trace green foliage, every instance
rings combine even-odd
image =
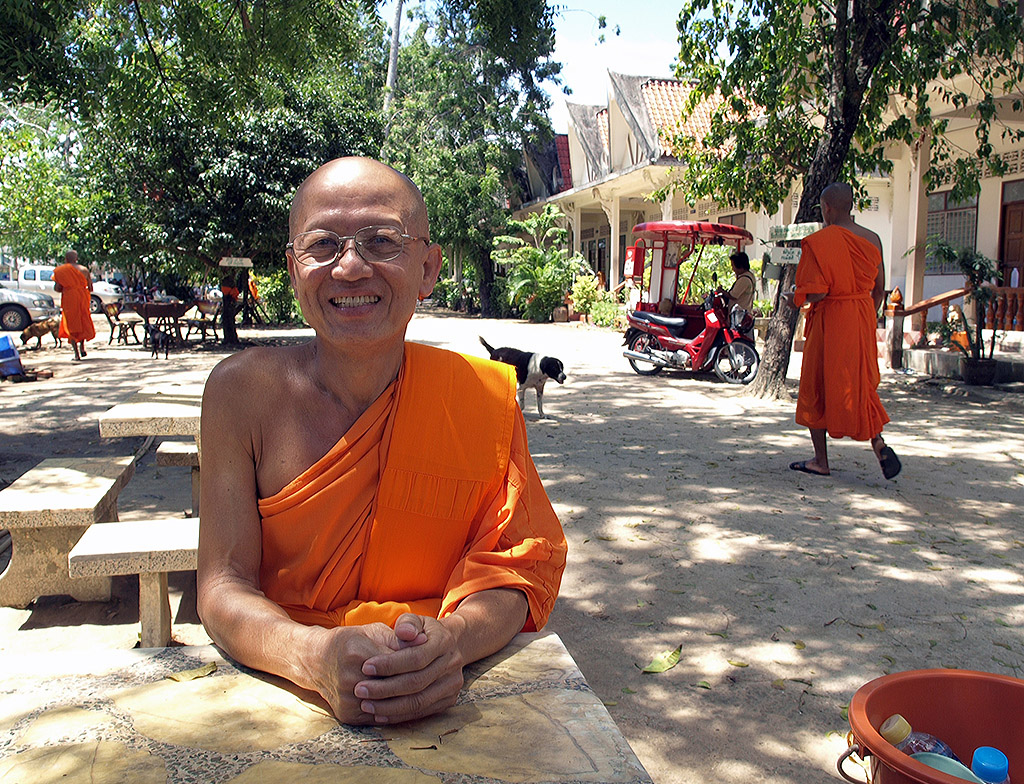
[[[590,314],[594,324],[599,326],[610,327],[618,327],[624,316],[624,312],[622,306],[611,297],[608,296],[595,302],[591,310]]]
[[[546,113],[550,103],[538,83],[557,74],[558,66],[549,60],[554,44],[552,15],[543,0],[514,3],[449,0],[437,4],[434,11],[420,10],[417,29],[400,53],[389,131],[383,154],[385,160],[417,181],[425,197],[433,237],[450,255],[464,260],[466,274],[475,269],[483,312],[492,316],[494,273],[492,239],[504,229],[507,210],[521,200],[517,177],[523,142],[551,133]]]
[[[997,274],[997,266],[995,262],[972,248],[954,248],[944,240],[935,239],[928,242],[928,251],[944,264],[956,264],[965,278],[965,285],[971,290],[969,295],[976,307],[975,328],[971,330],[961,310],[955,311],[957,319],[966,335],[968,343],[967,349],[957,342],[951,342],[966,355],[976,360],[986,358],[991,359],[994,353],[996,338],[996,330],[992,331],[991,342],[987,358],[984,356],[983,331],[985,319],[988,307],[997,294],[992,287]]]
[[[930,188],[953,181],[955,199],[977,193],[979,176],[987,163],[998,172],[1004,164],[993,152],[991,137],[996,133],[1021,141],[1024,131],[1001,126],[998,115],[1021,111],[1019,98],[1000,105],[995,96],[1019,94],[1024,78],[1024,62],[1017,53],[1024,26],[1015,3],[989,3],[984,0],[872,0],[848,5],[808,0],[685,0],[679,17],[680,45],[678,76],[695,81],[688,110],[715,102],[710,131],[702,141],[678,136],[673,142],[684,162],[677,185],[691,198],[733,199],[772,213],[800,179],[804,193],[796,221],[811,220],[822,188],[836,179],[854,183],[857,172],[891,172],[892,162],[886,158],[887,147],[895,142],[914,146],[929,136],[932,140],[932,167],[927,175]],[[965,110],[974,103],[977,147],[966,154],[946,141],[947,121],[936,116],[950,108]]]
[[[573,284],[571,293],[574,310],[579,313],[586,315],[590,314],[594,304],[604,292],[599,289],[598,280],[594,275],[579,275]]]
[[[558,224],[565,217],[555,205],[546,205],[540,213],[533,213],[521,220],[507,220],[507,230],[518,234],[505,234],[494,238],[493,259],[511,268],[508,278],[508,301],[521,309],[525,316],[533,321],[549,321],[554,308],[562,304],[577,275],[591,272],[582,256],[573,256],[564,244],[567,238],[567,231]]]
[[[272,323],[279,324],[292,324],[301,320],[299,306],[294,294],[288,273],[286,268],[279,268],[268,273],[256,275],[256,282],[264,311]]]

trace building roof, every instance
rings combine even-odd
[[[608,156],[607,147],[607,107],[598,105],[573,104],[567,102],[566,107],[589,165],[590,170],[596,178],[606,173]],[[603,135],[598,117],[603,112],[605,116],[605,125]]]

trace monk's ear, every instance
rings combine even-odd
[[[443,255],[440,246],[436,244],[432,244],[428,247],[423,266],[423,278],[420,286],[419,297],[421,300],[430,296],[438,279],[443,261]]]
[[[286,262],[290,281],[293,292],[297,293],[296,280],[296,262],[293,254],[290,250],[286,250]]]

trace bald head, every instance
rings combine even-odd
[[[72,250],[68,250],[65,255],[65,263],[72,264],[77,263],[78,259],[78,255],[76,251]]]
[[[327,227],[306,225],[312,213],[327,210],[331,212],[346,211],[372,213],[375,208],[395,214],[406,233],[425,236],[429,233],[426,206],[420,190],[406,175],[385,164],[370,158],[347,157],[333,160],[321,166],[305,179],[295,193],[289,217],[289,234],[293,237],[300,232]]]
[[[838,213],[845,214],[852,212],[853,206],[853,192],[852,187],[845,183],[837,183],[829,184],[822,192],[821,199],[822,206],[827,206]]]

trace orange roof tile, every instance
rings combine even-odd
[[[641,91],[653,124],[658,131],[664,153],[672,154],[666,142],[666,134],[670,137],[681,131],[687,135],[698,139],[702,138],[709,132],[712,111],[721,100],[717,96],[704,100],[687,119],[685,123],[680,120],[691,88],[685,83],[677,80],[651,79],[642,85]]]

